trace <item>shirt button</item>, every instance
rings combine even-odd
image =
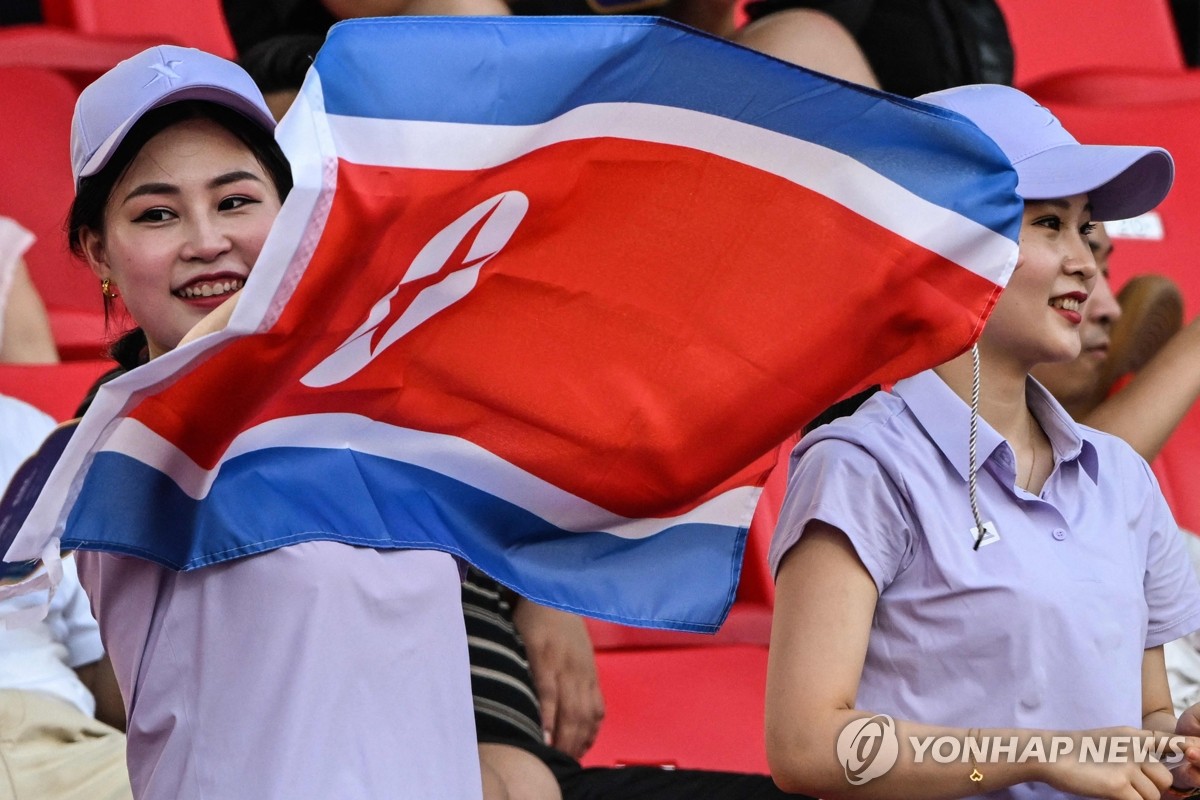
[[[1066,537],[1066,530],[1059,528],[1053,530],[1052,535],[1055,540],[1059,541],[1063,541]]]

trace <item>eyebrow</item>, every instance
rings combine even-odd
[[[158,182],[141,184],[129,193],[122,202],[124,203],[140,196],[151,195],[180,195],[180,190],[178,186],[167,183]],[[214,189],[243,180],[251,180],[262,184],[263,180],[253,173],[243,170],[236,170],[217,176],[208,182],[207,188]]]
[[[1048,205],[1055,208],[1065,210],[1070,208],[1070,204],[1066,199],[1048,199],[1029,201],[1035,204],[1039,204]],[[1084,207],[1085,211],[1091,212],[1093,208],[1091,202],[1087,202]]]

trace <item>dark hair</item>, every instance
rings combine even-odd
[[[239,62],[263,93],[298,90],[323,41],[322,37],[309,34],[282,34],[257,43],[240,56]]]
[[[113,189],[145,144],[157,134],[177,123],[189,120],[210,120],[226,129],[248,148],[268,174],[282,202],[293,187],[290,164],[271,133],[240,113],[224,106],[205,101],[185,100],[158,107],[144,114],[126,135],[106,164],[99,172],[81,179],[67,220],[67,242],[75,257],[84,258],[82,235],[84,229],[103,230],[105,209]],[[104,305],[106,328],[109,321],[112,304],[111,298],[104,296]]]
[[[856,394],[838,401],[820,413],[803,428],[803,433],[807,434],[819,426],[829,423],[839,418],[853,414],[870,397],[881,390],[881,386],[874,385]]]

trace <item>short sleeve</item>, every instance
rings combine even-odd
[[[1148,537],[1146,569],[1144,577],[1144,592],[1149,615],[1145,648],[1152,648],[1186,635],[1200,628],[1200,589],[1184,537],[1189,535],[1180,532],[1154,477],[1144,462],[1142,466],[1149,486],[1142,519]]]
[[[53,418],[36,408],[20,400],[0,394],[0,429],[4,437],[0,442],[0,493],[4,490],[20,465],[41,446],[45,438],[56,427]]]
[[[911,560],[913,549],[913,528],[907,502],[881,463],[862,447],[843,440],[830,438],[821,440],[807,447],[802,442],[798,458],[794,456],[786,494],[769,553],[771,572],[776,575],[784,555],[799,541],[808,522],[818,520],[841,530],[849,539],[857,554],[881,594]]]
[[[4,327],[4,316],[19,260],[34,242],[34,235],[9,218],[0,216],[0,333]]]

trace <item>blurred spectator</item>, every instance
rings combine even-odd
[[[1114,247],[1102,225],[1091,234],[1091,244],[1100,274],[1084,309],[1080,332],[1083,345],[1079,358],[1065,364],[1043,365],[1033,371],[1034,376],[1056,396],[1078,421],[1125,439],[1145,460],[1153,460],[1200,395],[1200,362],[1195,355],[1200,345],[1200,317],[1174,335],[1154,353],[1141,356],[1136,362],[1146,361],[1121,390],[1109,396],[1104,376],[1126,371],[1112,368],[1112,361],[1125,362],[1129,357],[1127,350],[1110,351],[1115,325],[1133,329],[1122,332],[1126,348],[1145,349],[1140,341],[1153,334],[1154,307],[1122,293],[1127,305],[1136,305],[1140,313],[1122,318],[1122,306],[1117,303],[1108,284],[1108,261]],[[1159,294],[1159,302],[1171,302],[1169,297]]]
[[[602,13],[639,14],[662,14],[716,35],[727,36],[734,32],[735,0],[569,0],[416,0],[253,0],[222,0],[226,18],[239,54],[245,55],[254,45],[276,36],[296,34],[322,35],[339,19],[372,16],[424,15],[568,15]]]
[[[328,28],[337,20],[319,0],[223,0],[223,7],[228,26],[238,53],[244,54],[257,44],[273,37],[300,34],[316,35],[323,39]]]
[[[244,52],[238,61],[251,76],[262,92],[268,107],[278,121],[295,99],[303,79],[317,52],[323,43],[323,36],[304,33],[278,35],[257,43]]]
[[[34,240],[34,236],[10,219],[0,217],[0,362],[53,363],[59,361],[45,308],[30,278],[22,256]]]
[[[522,15],[642,14],[661,15],[718,36],[729,37],[735,32],[736,0],[534,0],[533,0],[507,0],[513,14]]]
[[[786,17],[806,13],[811,21],[822,17],[837,24],[854,38],[883,90],[910,97],[959,85],[979,83],[1012,84],[1013,53],[1004,19],[994,0],[805,0],[754,0],[745,9],[753,21],[741,34],[740,41],[760,35],[755,29],[775,17]],[[756,48],[795,62],[794,42],[772,36],[770,44]]]
[[[323,38],[330,26],[340,19],[359,17],[408,15],[479,15],[508,13],[503,0],[222,0],[226,18],[238,54],[244,54],[254,45],[277,36],[296,34],[316,35]]]
[[[41,5],[40,0],[3,0],[0,4],[0,26],[8,25],[41,23],[42,19]]]
[[[1156,318],[1177,310],[1181,300],[1177,290],[1165,293],[1161,288],[1165,280],[1145,281],[1158,276],[1139,276],[1123,289],[1119,305],[1108,284],[1109,259],[1115,249],[1102,224],[1089,237],[1100,275],[1084,307],[1081,328],[1082,351],[1078,358],[1065,364],[1043,365],[1033,371],[1036,378],[1045,385],[1077,420],[1123,438],[1148,461],[1154,459],[1200,395],[1200,364],[1194,356],[1200,344],[1200,317],[1162,343]],[[1200,634],[1194,633],[1164,645],[1164,657],[1176,714],[1200,701]],[[1200,576],[1200,537],[1190,531],[1182,531],[1191,563]],[[1122,389],[1109,396],[1110,380],[1127,372],[1125,365],[1138,370]],[[1118,340],[1122,345],[1118,350],[1110,347]]]
[[[1200,66],[1200,2],[1196,0],[1171,0],[1171,7],[1173,12],[1176,29],[1186,63],[1191,66]]]
[[[731,38],[744,46],[815,71],[874,88],[881,88],[875,72],[852,33],[842,21],[821,10],[802,8],[780,8],[778,12],[763,16],[736,32]]]
[[[125,764],[124,711],[111,667],[103,651],[98,630],[77,577],[73,557],[63,559],[64,579],[51,601],[46,619],[30,627],[0,630],[0,788],[10,800],[123,800],[132,796]],[[23,402],[0,394],[0,485],[6,485],[20,462],[39,445],[54,424],[51,418]],[[36,595],[0,600],[0,618],[33,604]]]
[[[306,37],[322,38],[336,19],[372,15],[463,15],[640,13],[661,14],[784,60],[866,86],[879,87],[865,57],[842,23],[824,12],[800,9],[772,15],[742,30],[734,30],[735,0],[644,0],[635,3],[598,0],[471,0],[373,0],[359,3],[352,0],[274,0],[268,3],[252,3],[247,0],[224,0],[225,11],[241,60],[250,73],[263,78],[264,92],[278,92],[274,78],[290,65],[285,54],[312,50],[311,45],[299,43]],[[278,94],[267,101],[281,104],[285,99]]]

